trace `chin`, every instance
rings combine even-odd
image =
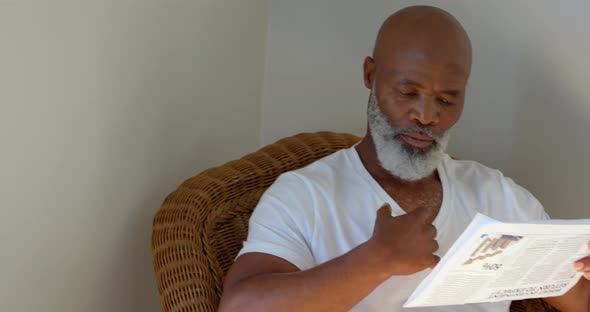
[[[436,145],[434,144],[428,147],[422,148],[416,147],[400,140],[398,140],[399,143],[401,147],[404,151],[410,155],[419,156],[424,156],[428,154],[436,148]]]
[[[433,174],[442,160],[445,154],[445,140],[441,144],[437,142],[426,148],[418,148],[391,136],[374,134],[373,139],[375,146],[377,157],[380,163],[381,167],[387,171],[392,175],[406,181],[415,181],[423,179]]]

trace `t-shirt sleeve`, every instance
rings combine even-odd
[[[238,257],[246,253],[257,252],[273,255],[281,258],[293,264],[301,270],[310,269],[316,265],[309,247],[309,241],[311,233],[311,225],[313,221],[311,192],[302,178],[293,173],[287,173],[280,176],[276,181],[262,196],[249,221],[248,237],[239,253]]]
[[[511,197],[514,202],[514,206],[518,208],[514,212],[513,218],[515,222],[523,222],[545,220],[550,219],[549,215],[545,211],[542,205],[531,193],[521,186],[517,184],[510,178],[505,178],[505,184],[507,188],[507,193],[512,195]]]

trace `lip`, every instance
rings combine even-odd
[[[430,137],[418,134],[410,133],[408,134],[401,134],[400,137],[404,142],[414,147],[422,149],[427,148],[433,145],[434,140]]]

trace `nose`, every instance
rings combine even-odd
[[[410,113],[410,119],[420,125],[429,126],[435,125],[438,123],[440,115],[440,111],[435,99],[431,98],[432,97],[422,96],[419,101],[415,101],[411,108]]]

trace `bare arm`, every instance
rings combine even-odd
[[[572,289],[562,296],[544,298],[545,301],[560,310],[566,312],[590,312],[590,256],[579,260],[575,262],[581,266],[576,269],[585,274],[576,285]],[[590,250],[590,241],[587,246]]]
[[[224,287],[224,292],[219,311],[347,311],[368,294],[389,276],[380,272],[373,271],[373,265],[363,255],[367,245],[362,245],[342,256],[334,259],[310,270],[302,271],[290,263],[280,258],[268,254],[256,253],[245,254],[238,259],[227,276]]]
[[[590,312],[590,281],[583,278],[581,278],[579,282],[572,289],[562,296],[556,297],[549,297],[542,299],[554,307],[564,312]]]
[[[379,210],[372,238],[344,255],[309,270],[301,271],[290,263],[280,258],[266,254],[258,253],[245,254],[239,257],[226,277],[223,295],[220,306],[220,311],[346,311],[350,309],[390,276],[411,274],[433,266],[438,262],[438,257],[432,254],[438,247],[434,239],[436,231],[432,225],[433,213],[425,209],[418,209],[411,213],[393,219],[389,205]]]

